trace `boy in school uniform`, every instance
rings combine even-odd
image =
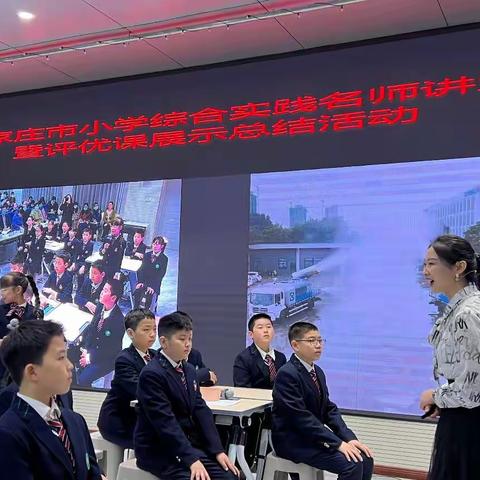
[[[116,279],[111,279],[106,282],[100,294],[99,303],[92,320],[83,332],[78,346],[80,357],[78,362],[80,367],[77,376],[79,385],[91,386],[92,382],[104,376],[113,370],[113,360],[122,349],[122,341],[124,333],[124,316],[117,304],[123,292],[123,285],[121,281]]]
[[[278,371],[286,362],[286,358],[283,353],[273,349],[271,345],[275,332],[274,333],[273,323],[270,316],[263,313],[252,315],[248,323],[249,336],[253,341],[250,346],[238,354],[234,362],[233,373],[234,386],[267,389],[272,389]]]
[[[94,244],[92,240],[92,231],[89,229],[84,229],[82,233],[82,240],[79,244],[77,256],[72,265],[71,271],[77,274],[77,284],[79,289],[83,285],[84,279],[86,274],[88,274],[89,266],[86,259],[92,255]]]
[[[49,276],[42,290],[43,295],[51,299],[56,300],[62,303],[72,303],[73,283],[73,274],[68,269],[71,260],[69,255],[66,253],[59,253],[55,255],[54,262],[54,271]]]
[[[135,288],[134,295],[134,305],[137,307],[149,307],[153,304],[155,306],[153,300],[157,298],[160,293],[161,285],[163,279],[167,271],[168,259],[164,252],[168,242],[161,236],[156,236],[152,242],[152,251],[145,254],[140,268],[137,273],[138,283]]]
[[[144,242],[145,230],[138,229],[134,231],[133,242],[128,244],[125,251],[125,255],[133,259],[142,260],[146,252],[146,246]]]
[[[86,423],[82,416],[68,409],[61,409],[54,400],[54,396],[65,394],[69,391],[72,378],[72,365],[67,358],[66,343],[61,325],[52,321],[33,320],[22,323],[4,339],[0,347],[0,354],[11,375],[20,388],[10,407],[0,419],[0,464],[3,471],[11,478],[34,480],[56,479],[71,480],[104,480],[97,463],[95,453]]]
[[[192,345],[192,324],[187,316],[175,312],[161,318],[158,325],[158,333],[162,349],[157,355],[142,371],[139,378],[137,396],[139,403],[137,424],[134,435],[135,450],[138,467],[166,480],[233,480],[240,474],[223,450],[211,411],[202,398],[196,379],[194,367],[186,362]]]
[[[133,343],[118,355],[115,361],[115,372],[111,387],[102,405],[99,416],[98,423],[99,430],[104,438],[113,443],[128,449],[133,449],[133,435],[137,417],[135,409],[130,406],[130,402],[136,399],[136,393],[139,375],[142,370],[155,355],[156,351],[151,348],[156,339],[156,324],[154,314],[148,310],[136,309],[129,312],[125,318],[125,331]]]
[[[122,217],[117,217],[113,222],[111,226],[111,234],[107,241],[105,242],[101,251],[105,267],[107,278],[113,278],[115,274],[121,271],[121,266],[126,246],[126,242],[123,236],[122,232],[124,224]]]
[[[294,353],[286,364],[278,372],[273,391],[272,433],[273,447],[279,456],[297,463],[304,463],[319,469],[338,474],[338,480],[370,480],[373,472],[373,462],[372,453],[368,447],[357,440],[356,436],[346,425],[336,405],[330,400],[324,371],[313,362],[319,359],[323,349],[324,342],[317,327],[313,324],[306,322],[297,322],[290,327],[288,337]]]
[[[75,297],[75,302],[81,310],[94,314],[99,303],[100,294],[106,282],[105,276],[106,276],[103,264],[101,261],[95,261],[90,268],[89,275],[84,281],[77,293]]]

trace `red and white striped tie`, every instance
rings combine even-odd
[[[51,419],[47,420],[48,424],[56,434],[60,440],[63,446],[67,452],[69,456],[73,466],[75,469],[75,460],[73,454],[70,440],[67,431],[64,426],[63,422],[59,419]]]
[[[177,365],[177,367],[175,367],[175,369],[181,376],[182,383],[185,389],[187,389],[187,383],[183,368],[181,365]]]
[[[317,376],[314,368],[310,371],[310,375],[319,393],[321,393],[320,384],[319,384]]]
[[[267,366],[269,370],[270,381],[273,383],[276,377],[277,373],[275,365],[272,357],[268,354],[265,357],[265,363]]]

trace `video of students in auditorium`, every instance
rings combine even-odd
[[[422,276],[424,254],[429,244],[436,236],[447,233],[465,236],[480,253],[480,158],[469,158],[275,173],[257,174],[251,176],[249,265],[247,303],[249,316],[262,312],[272,316],[275,332],[273,347],[289,356],[293,353],[288,340],[288,327],[299,320],[317,325],[324,340],[322,355],[317,364],[326,372],[331,398],[343,409],[419,415],[418,399],[421,392],[436,385],[432,375],[432,350],[426,339],[430,330],[448,302],[445,296],[432,294]]]
[[[0,275],[19,270],[34,277],[45,318],[62,323],[68,345],[69,358],[74,365],[73,385],[89,388],[109,389],[113,377],[114,363],[117,354],[131,343],[124,329],[124,316],[133,308],[149,309],[158,317],[177,309],[177,295],[181,189],[181,180],[159,180],[151,181],[19,189],[0,192]],[[26,295],[33,304],[37,298],[27,289]],[[153,348],[159,347],[157,339]]]

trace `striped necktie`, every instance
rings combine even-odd
[[[321,393],[321,391],[317,376],[314,367],[309,373],[319,393]]]
[[[75,468],[75,460],[73,454],[70,440],[66,429],[61,419],[50,419],[46,421],[51,428],[53,432],[57,435],[66,451],[68,454],[74,468]]]
[[[151,359],[151,357],[149,353],[146,353],[143,357],[143,359],[146,360],[144,361],[148,363]]]
[[[97,325],[97,332],[99,332],[101,331],[103,326],[105,322],[105,316],[104,318],[105,313],[106,312],[102,311],[99,321]]]
[[[277,373],[275,365],[272,357],[268,354],[267,354],[264,361],[267,366],[269,370],[270,381],[273,383],[276,377]]]
[[[176,372],[180,374],[182,383],[185,389],[187,389],[187,383],[184,371],[182,366],[180,364],[175,367]]]

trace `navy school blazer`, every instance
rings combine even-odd
[[[109,441],[125,448],[133,449],[133,435],[137,417],[135,409],[130,406],[130,402],[136,399],[137,386],[140,373],[145,366],[145,362],[132,343],[128,348],[121,351],[115,361],[115,374],[111,384],[111,388],[104,401],[101,408],[98,421],[98,427],[103,437]],[[157,351],[149,348],[149,353],[153,360]]]
[[[8,477],[24,480],[40,480],[51,479],[74,480],[101,480],[101,474],[86,422],[81,415],[67,409],[62,409],[62,420],[66,428],[71,442],[75,463],[75,471],[68,455],[62,444],[45,421],[38,413],[19,397],[15,397],[11,406],[0,419],[0,464],[3,471],[8,472]]]
[[[273,384],[270,380],[270,375],[269,370],[256,346],[253,342],[249,347],[239,353],[235,359],[233,369],[233,379],[235,387],[243,387],[269,389],[273,389]],[[277,371],[287,362],[285,355],[281,352],[275,350],[275,359],[274,363]]]
[[[155,357],[142,371],[138,381],[137,397],[139,402],[138,417],[134,435],[135,450],[138,466],[160,477],[164,469],[175,463],[182,463],[187,469],[204,454],[212,457],[224,451],[214,421],[213,414],[201,396],[194,367],[186,362],[182,362],[187,384],[187,390],[183,384],[180,376],[161,352]]]
[[[310,374],[296,356],[292,355],[289,361],[278,372],[273,390],[272,429],[272,435],[273,447],[278,455],[291,461],[305,463],[314,456],[329,450],[336,450],[343,441],[347,442],[356,438],[355,434],[346,426],[336,405],[330,400],[324,372],[320,367],[314,365],[315,370],[320,387],[319,393]]]
[[[58,283],[57,282],[57,275],[55,271],[52,271],[47,280],[43,288],[50,288],[58,293],[57,300],[62,303],[72,303],[73,283],[73,275],[71,271],[66,270],[63,274]]]

